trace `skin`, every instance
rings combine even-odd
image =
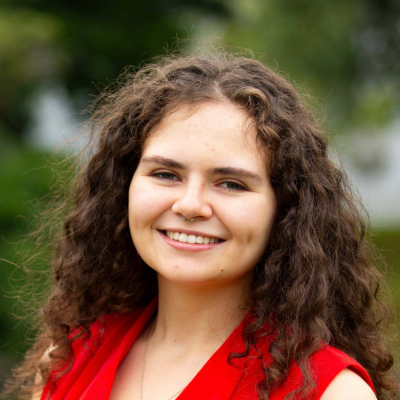
[[[321,400],[368,400],[376,400],[376,397],[372,390],[364,380],[358,375],[349,369],[345,369],[338,374],[333,380],[321,397]]]
[[[229,104],[215,103],[200,106],[196,111],[184,109],[173,114],[156,130],[147,142],[130,187],[129,216],[132,239],[139,253],[146,263],[158,272],[159,276],[171,282],[197,288],[216,287],[248,280],[255,266],[261,257],[267,244],[276,213],[276,199],[267,174],[265,157],[256,144],[254,127],[249,125],[250,121],[245,112]],[[225,241],[210,251],[196,252],[174,249],[166,243],[159,230],[194,230]],[[258,180],[245,176],[238,176],[224,172],[212,172],[215,168],[240,168],[258,176]],[[166,166],[162,160],[167,159],[181,164],[182,168]],[[183,221],[183,217],[194,218],[194,222]]]

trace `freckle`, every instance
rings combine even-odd
[[[225,269],[221,269],[221,272],[225,271],[223,270]]]
[[[173,341],[176,342],[176,340]]]

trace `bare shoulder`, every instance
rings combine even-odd
[[[344,369],[335,377],[321,397],[321,400],[376,400],[377,398],[368,384],[358,375],[354,372],[348,369]]]

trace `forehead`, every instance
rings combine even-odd
[[[254,119],[243,109],[229,102],[208,102],[195,105],[184,105],[177,108],[164,119],[150,134],[143,147],[142,155],[150,151],[175,152],[181,152],[182,148],[186,147],[185,153],[196,153],[201,149],[208,153],[217,152],[221,155],[236,157],[240,154],[266,162],[266,152],[257,139],[257,131]]]

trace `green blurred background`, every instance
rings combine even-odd
[[[80,112],[87,108],[100,89],[114,80],[126,66],[135,66],[174,47],[177,39],[218,40],[230,45],[243,47],[264,55],[262,59],[317,99],[319,112],[327,116],[327,130],[332,140],[332,156],[344,164],[370,211],[374,238],[387,264],[385,271],[398,313],[400,309],[400,90],[400,2],[396,0],[338,0],[334,2],[319,0],[67,0],[2,0],[0,7],[0,386],[13,364],[20,360],[27,346],[29,320],[20,323],[15,316],[24,315],[20,305],[28,298],[18,298],[16,290],[27,282],[24,270],[15,266],[35,251],[31,242],[20,243],[21,239],[29,230],[37,212],[37,202],[49,192],[49,181],[57,180],[58,172],[48,160],[62,158],[62,153],[51,153],[63,141],[80,132],[80,125],[88,116]],[[42,281],[30,282],[34,293]],[[38,270],[45,271],[47,267],[44,260]],[[182,43],[180,47],[191,46],[189,41]]]

